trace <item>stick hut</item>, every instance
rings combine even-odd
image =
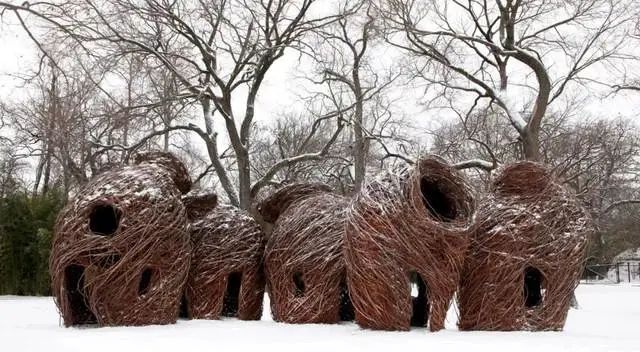
[[[188,176],[183,165],[174,170],[161,161],[123,167],[102,173],[89,182],[66,206],[57,219],[50,261],[50,270],[55,301],[66,326],[96,323],[101,326],[163,324],[173,323],[177,320],[181,294],[187,276],[191,251],[187,229],[187,219],[177,183],[182,183]],[[157,154],[177,165],[181,165],[177,159],[171,155]]]
[[[317,184],[295,184],[282,188],[269,197],[261,204],[260,209],[264,218],[276,222],[265,249],[265,269],[272,313],[274,320],[290,323],[336,323],[340,321],[353,319],[353,311],[346,283],[343,249],[346,214],[345,210],[349,203],[348,199],[330,192],[328,186]]]
[[[543,165],[531,162],[519,162],[500,169],[492,183],[490,193],[482,200],[477,219],[478,226],[473,235],[460,286],[459,305],[460,315],[458,325],[461,330],[562,330],[570,305],[572,294],[581,274],[588,236],[594,227],[589,215],[569,189],[564,185]]]
[[[348,211],[345,249],[348,284],[355,311],[355,321],[364,328],[386,330],[408,330],[412,326],[428,326],[433,331],[443,329],[447,310],[456,290],[467,247],[474,210],[474,200],[470,189],[460,173],[437,157],[424,157],[406,174],[388,174],[365,184],[362,191],[353,201]]]
[[[186,197],[185,202],[191,223],[190,224],[193,254],[189,276],[185,290],[185,307],[183,314],[190,318],[199,319],[217,319],[221,317],[236,317],[242,320],[259,320],[261,316],[265,285],[262,261],[265,243],[265,236],[256,221],[245,212],[231,206],[221,205],[216,206],[216,195]]]

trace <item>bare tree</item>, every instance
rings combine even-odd
[[[590,76],[599,64],[620,58],[620,49],[625,41],[628,28],[634,18],[632,2],[611,0],[568,1],[556,0],[433,1],[411,0],[407,1],[389,0],[381,8],[388,21],[390,42],[423,60],[416,65],[416,75],[435,87],[440,87],[442,97],[456,94],[459,100],[469,102],[468,115],[481,106],[494,105],[500,109],[518,134],[524,159],[541,160],[540,137],[543,120],[550,106],[565,95],[569,86],[583,84],[598,77]],[[517,95],[531,95],[530,107],[519,108],[513,98]],[[530,70],[535,84],[529,85],[529,75],[517,74],[523,68]]]
[[[283,56],[287,48],[295,47],[306,33],[334,20],[335,16],[310,16],[310,8],[317,0],[219,0],[200,2],[172,2],[156,0],[141,3],[129,0],[115,0],[103,3],[79,0],[60,3],[41,2],[27,7],[4,3],[0,5],[20,16],[27,13],[44,21],[89,50],[94,50],[98,44],[116,47],[119,52],[150,56],[174,75],[180,84],[179,97],[199,102],[204,128],[194,124],[173,126],[152,133],[153,136],[175,130],[185,130],[197,134],[206,145],[211,163],[230,202],[248,210],[257,193],[279,169],[293,163],[322,158],[327,148],[281,160],[262,178],[252,183],[250,158],[251,128],[256,112],[256,100],[265,78],[274,62]],[[237,186],[233,184],[232,178],[221,159],[218,137],[214,122],[214,116],[219,116],[225,128],[236,166]],[[170,43],[158,39],[168,37],[176,39]],[[240,113],[236,113],[236,106],[241,106]]]
[[[344,16],[332,25],[320,29],[317,34],[321,48],[326,46],[328,53],[319,53],[313,49],[312,53],[322,74],[321,84],[327,84],[333,92],[343,92],[336,85],[343,85],[348,93],[348,97],[340,100],[348,104],[353,104],[354,108],[350,118],[354,139],[352,151],[354,167],[354,190],[358,191],[363,183],[366,172],[366,157],[368,148],[366,144],[365,125],[365,103],[379,92],[377,73],[372,69],[368,63],[367,51],[371,44],[372,37],[376,31],[369,1],[362,1],[357,4],[359,10],[350,16]]]
[[[269,185],[276,188],[286,184],[303,181],[322,182],[332,185],[337,190],[348,194],[354,181],[350,178],[349,142],[345,134],[336,135],[330,127],[331,120],[323,120],[313,116],[312,112],[296,115],[285,115],[277,120],[272,127],[259,127],[266,132],[254,141],[251,152],[255,161],[253,165],[255,174],[262,178],[274,163],[292,156],[312,152],[330,144],[332,151],[327,158],[292,164],[279,170],[277,174],[273,177]],[[332,138],[337,138],[334,142],[328,143]]]
[[[608,229],[618,226],[611,219],[620,219],[619,214],[628,212],[630,208],[640,204],[640,191],[637,186],[640,175],[640,131],[634,121],[626,119],[599,120],[582,116],[578,121],[575,115],[568,112],[564,114],[549,114],[543,123],[540,148],[542,159],[565,184],[574,190],[576,194],[589,209],[598,227],[591,249],[591,255],[610,252],[611,241],[607,236],[617,236]],[[446,125],[434,132],[434,143],[432,151],[449,159],[470,160],[486,158],[495,160],[499,164],[512,162],[519,159],[517,139],[518,135],[503,118],[494,113],[489,115],[481,114],[472,115],[469,119]],[[485,171],[467,170],[472,173],[480,190],[488,184],[489,178]],[[616,247],[617,252],[628,248]]]

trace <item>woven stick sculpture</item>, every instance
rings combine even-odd
[[[259,320],[261,316],[265,285],[262,263],[265,241],[264,234],[254,219],[244,212],[234,207],[222,205],[216,206],[216,198],[213,194],[204,196],[188,197],[184,199],[190,217],[193,252],[189,277],[185,290],[186,315],[190,318],[199,319],[217,319],[221,317],[237,317],[243,320]]]
[[[145,165],[147,164],[159,167],[169,174],[175,185],[183,195],[189,192],[192,186],[191,178],[184,164],[174,155],[167,152],[153,151],[137,154],[135,157],[135,164],[140,165]]]
[[[265,200],[260,208],[265,219],[275,222],[275,226],[266,246],[265,255],[265,270],[271,303],[271,309],[274,320],[290,323],[336,323],[340,320],[353,320],[353,309],[350,302],[345,280],[345,270],[342,251],[343,245],[345,213],[349,201],[345,198],[329,192],[329,188],[325,185],[313,184],[295,184],[283,188]]]
[[[102,326],[125,325],[167,324],[176,321],[183,287],[187,277],[190,258],[190,247],[186,213],[176,183],[180,171],[168,172],[168,168],[157,163],[146,162],[141,165],[128,166],[105,172],[96,177],[67,204],[57,219],[50,261],[50,270],[55,301],[66,326],[97,323]],[[164,155],[167,160],[178,160],[171,156]]]
[[[429,326],[432,331],[443,329],[446,313],[457,287],[469,238],[474,209],[474,202],[469,187],[459,173],[437,157],[426,157],[418,162],[416,167],[404,176],[390,174],[366,184],[352,203],[348,213],[345,247],[348,285],[355,310],[355,320],[361,327],[385,330],[407,330],[412,326]],[[412,298],[412,281],[415,286]]]
[[[589,215],[579,203],[575,196],[542,165],[531,162],[519,162],[505,167],[497,173],[488,196],[482,200],[477,219],[477,230],[473,235],[460,287],[459,298],[460,315],[458,325],[461,330],[559,330],[563,328],[570,305],[571,297],[580,277],[588,237],[593,228]]]

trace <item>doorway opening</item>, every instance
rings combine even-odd
[[[227,282],[227,286],[225,294],[223,301],[223,308],[222,315],[226,317],[236,317],[238,312],[239,306],[239,297],[241,288],[242,274],[238,272],[234,272],[228,275]]]
[[[527,267],[524,272],[524,296],[525,306],[528,308],[534,308],[538,306],[542,303],[543,297],[543,277],[541,272],[537,269],[533,267]]]
[[[340,284],[340,305],[339,309],[340,321],[353,321],[355,318],[355,313],[353,305],[349,295],[349,292],[346,280],[343,279]]]
[[[68,302],[71,309],[72,325],[93,324],[97,323],[97,319],[91,310],[90,310],[85,292],[85,267],[78,265],[70,265],[65,270],[65,275],[64,284]]]
[[[428,293],[426,284],[422,278],[417,272],[414,271],[409,273],[412,305],[411,326],[416,327],[426,327],[428,320],[429,310]]]

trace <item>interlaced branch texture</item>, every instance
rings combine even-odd
[[[265,287],[264,274],[262,268],[262,259],[266,240],[263,232],[255,220],[245,212],[231,206],[221,205],[215,206],[215,196],[210,195],[195,197],[186,197],[185,201],[191,222],[190,226],[193,249],[190,273],[185,290],[185,294],[188,317],[196,319],[217,319],[223,316],[230,316],[245,320],[260,320]]]
[[[365,184],[361,193],[355,197],[348,210],[345,251],[348,285],[355,310],[355,320],[361,327],[385,330],[408,330],[411,325],[426,325],[427,320],[431,331],[443,329],[447,310],[457,288],[469,239],[475,206],[472,191],[460,173],[438,157],[425,157],[407,174],[397,174],[389,173]],[[411,277],[422,279],[426,302],[419,302],[420,297],[411,298]]]
[[[352,310],[345,281],[345,267],[342,252],[346,217],[345,211],[349,203],[348,199],[330,192],[328,186],[317,184],[295,184],[282,188],[266,199],[259,208],[263,211],[263,217],[276,222],[266,247],[265,254],[265,270],[271,303],[271,309],[274,320],[290,323],[336,323],[342,320],[352,320]]]
[[[141,165],[127,166],[100,174],[90,182],[67,204],[57,219],[50,261],[50,270],[55,301],[66,326],[96,323],[101,326],[129,325],[168,324],[176,321],[183,287],[186,280],[190,263],[190,246],[186,213],[173,177],[178,172],[169,172],[167,167],[154,162],[145,162]]]
[[[594,228],[588,212],[581,206],[575,195],[544,166],[531,162],[519,162],[505,167],[497,172],[489,194],[482,201],[477,217],[477,229],[472,238],[459,291],[459,305],[460,315],[458,325],[461,330],[561,330],[565,323],[572,295],[581,274],[588,237]],[[527,277],[533,273],[541,277]]]
[[[188,171],[183,162],[171,153],[158,151],[152,151],[150,152],[140,153],[135,156],[135,164],[142,165],[148,164],[155,165],[164,169],[170,176],[173,180],[176,186],[183,195],[189,192],[192,186],[192,182]]]

